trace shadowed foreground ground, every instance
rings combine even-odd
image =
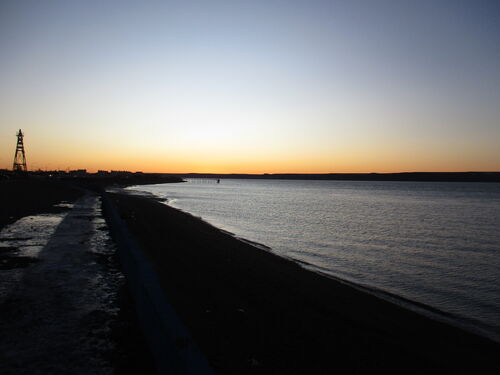
[[[100,305],[97,291],[95,301],[78,302],[78,293],[70,292],[70,278],[78,291],[91,293],[101,287],[89,288],[83,277],[86,268],[90,273],[88,279],[93,280],[93,269],[97,270],[96,276],[102,281],[111,273],[119,272],[116,254],[106,254],[107,249],[98,248],[96,253],[86,252],[85,241],[78,241],[75,245],[60,247],[56,246],[54,237],[66,237],[71,243],[74,230],[81,231],[84,238],[89,233],[88,220],[82,213],[72,210],[37,258],[21,257],[16,247],[5,247],[5,240],[0,249],[0,290],[9,290],[1,287],[12,278],[12,273],[17,272],[21,275],[19,282],[0,302],[0,374],[57,374],[86,373],[87,365],[102,363],[103,373],[128,374],[153,374],[152,362],[137,324],[134,310],[125,284],[119,281],[107,288],[111,294],[109,307],[117,313],[111,318],[97,314],[101,310],[86,312],[92,304]],[[62,202],[73,202],[86,193],[82,189],[58,181],[45,179],[14,179],[0,182],[0,229],[26,216],[70,211],[67,207],[57,205]],[[66,272],[64,267],[77,267],[73,274],[82,277],[80,281],[72,279],[70,274],[64,280],[58,280],[58,274]],[[59,253],[72,254],[67,262]],[[34,234],[27,231],[21,237],[30,237]],[[71,340],[80,342],[71,346]],[[66,337],[77,332],[63,341],[60,337]],[[80,220],[81,224],[70,223]],[[73,220],[68,219],[72,214]]]
[[[243,243],[197,219],[151,199],[115,194],[110,194],[130,228],[142,244],[161,277],[162,285],[169,300],[216,371],[222,374],[247,374],[254,373],[291,374],[372,373],[379,369],[386,373],[468,373],[493,374],[500,373],[498,356],[500,345],[425,318],[326,278],[307,271],[293,263]],[[73,201],[82,194],[81,190],[55,181],[34,180],[24,181],[0,181],[0,229],[5,225],[27,215],[65,210],[53,205],[64,201]],[[109,354],[109,362],[116,373],[152,373],[151,361],[135,322],[135,315],[126,291],[122,289],[117,298],[120,311],[111,334],[116,349]],[[11,309],[0,308],[0,321],[19,318],[11,314],[24,306],[12,303]],[[3,342],[16,340],[16,333],[0,332]],[[37,313],[33,311],[33,325],[37,324]],[[17,373],[24,373],[22,365]]]
[[[116,194],[111,194],[128,226],[142,244],[158,272],[168,299],[217,373],[234,374],[258,373],[291,374],[373,373],[377,369],[387,373],[500,373],[498,356],[500,345],[428,319],[335,281],[305,270],[293,263],[241,242],[194,217],[174,209],[152,199]]]

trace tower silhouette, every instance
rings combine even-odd
[[[26,172],[27,168],[23,139],[24,136],[21,130],[20,128],[17,134],[17,143],[15,155],[14,157],[13,168],[14,171],[21,171]]]

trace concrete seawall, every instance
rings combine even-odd
[[[102,199],[104,213],[113,238],[117,244],[119,257],[133,299],[139,322],[154,359],[158,374],[214,374],[204,356],[199,350],[175,312],[167,301],[161,288],[156,273],[137,242],[128,230],[125,223],[120,216],[112,200],[104,193]]]

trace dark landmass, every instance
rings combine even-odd
[[[224,374],[342,374],[393,373],[418,374],[436,373],[447,374],[495,374],[500,372],[499,344],[427,318],[328,278],[306,270],[295,263],[244,243],[196,218],[152,199],[120,194],[109,194],[129,228],[142,245],[160,276],[162,285],[168,299],[217,373]]]
[[[0,230],[6,225],[14,222],[23,217],[36,214],[61,212],[67,210],[67,208],[57,207],[55,205],[62,202],[72,202],[83,194],[82,190],[59,181],[54,181],[46,179],[36,179],[19,178],[13,179],[0,180]]]
[[[319,174],[218,174],[210,174],[196,173],[178,174],[177,176],[184,178],[203,178],[222,179],[226,178],[241,179],[273,179],[296,180],[343,180],[366,181],[424,181],[447,182],[500,182],[500,172],[406,172],[404,173],[341,173]]]
[[[134,185],[139,185],[160,184],[184,182],[182,178],[175,176],[166,176],[159,174],[146,174],[139,176],[115,176],[103,177],[99,176],[87,177],[65,177],[60,180],[62,181],[88,189],[96,191],[100,191],[107,187],[124,187]]]
[[[288,180],[340,180],[363,181],[424,181],[447,182],[500,182],[500,172],[413,172],[391,173],[344,173],[310,174],[284,173],[276,174],[225,174],[203,173],[184,173],[180,174],[164,173],[150,173],[119,171],[100,171],[96,173],[88,173],[84,170],[68,171],[38,171],[19,173],[6,170],[0,170],[0,180],[11,179],[18,179],[22,177],[55,179],[96,186],[122,186],[155,184],[175,182],[182,182],[183,178],[216,179],[265,179]]]
[[[96,173],[87,173],[86,170],[64,171],[40,171],[18,172],[7,170],[0,170],[0,180],[37,180],[35,179],[43,180],[71,182],[78,184],[101,186],[126,186],[140,184],[142,185],[178,182],[183,182],[182,178],[176,175],[171,174],[151,173],[120,171],[100,171]]]

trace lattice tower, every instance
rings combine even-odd
[[[24,134],[22,132],[20,128],[17,134],[17,142],[15,156],[14,155],[13,170],[16,171],[21,171],[26,172],[27,168],[25,152],[23,141]]]

